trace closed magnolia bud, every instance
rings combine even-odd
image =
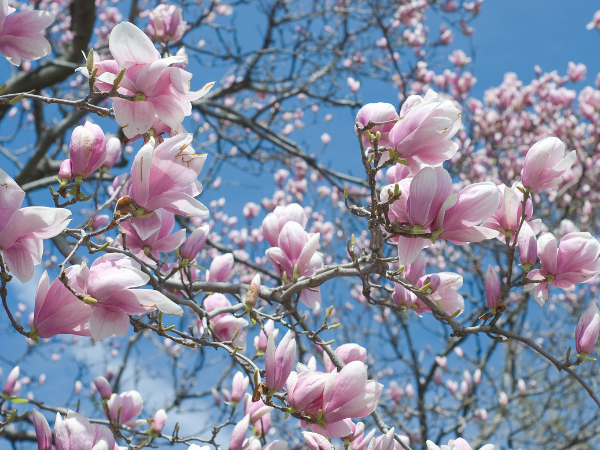
[[[38,410],[33,409],[31,416],[34,426],[36,436],[38,443],[38,450],[52,450],[52,434],[50,428],[46,419]]]
[[[521,264],[528,272],[537,261],[537,241],[534,233],[528,222],[524,221],[522,224],[517,240],[520,254]]]
[[[526,154],[521,175],[521,180],[524,187],[533,190],[537,190],[551,188],[558,184],[562,176],[572,165],[575,161],[576,157],[576,152],[572,151],[565,156],[566,149],[564,143],[559,139],[555,137],[547,137],[537,142],[530,148]]]
[[[161,409],[156,412],[154,416],[151,424],[151,428],[154,433],[160,434],[166,423],[167,419],[167,414],[164,409]]]
[[[105,160],[106,156],[106,146],[104,133],[100,127],[87,121],[84,126],[79,126],[74,129],[71,138],[69,151],[71,164],[72,176],[86,178],[99,168],[101,167]]]
[[[180,257],[187,259],[191,261],[195,259],[204,246],[208,237],[209,231],[209,225],[202,225],[195,230],[191,233],[183,244],[180,250]]]
[[[220,255],[213,259],[208,272],[207,270],[207,282],[225,282],[229,280],[233,275],[233,267],[235,262],[234,257],[232,253],[225,253],[227,254]]]
[[[595,302],[592,302],[579,320],[575,331],[576,349],[577,353],[588,355],[594,351],[595,346],[600,330],[600,313]]]
[[[111,398],[112,392],[111,386],[106,378],[102,376],[98,376],[93,379],[94,384],[102,399],[107,400]]]
[[[247,307],[251,308],[256,306],[260,290],[260,285],[261,281],[260,274],[256,274],[251,283],[246,294],[245,303]]]
[[[71,167],[71,163],[69,159],[65,159],[61,164],[59,168],[58,176],[59,180],[67,180],[67,182],[73,181],[73,177]]]
[[[500,405],[504,406],[508,405],[509,401],[507,394],[505,392],[501,391],[498,398]]]
[[[244,376],[242,372],[238,371],[233,378],[231,396],[231,400],[238,403],[242,400],[247,389],[249,384],[249,378]]]
[[[6,395],[12,395],[14,391],[16,391],[15,387],[20,374],[19,366],[15,366],[9,374],[6,381],[2,392]]]
[[[122,149],[122,145],[120,140],[115,137],[111,137],[106,143],[106,157],[103,164],[102,163],[102,168],[109,170],[114,166],[121,157]]]
[[[488,265],[488,269],[485,278],[485,285],[487,304],[490,309],[494,310],[501,304],[500,297],[501,293],[500,288],[500,281],[497,273],[491,265]]]

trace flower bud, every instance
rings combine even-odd
[[[93,379],[94,384],[102,399],[107,400],[111,398],[112,392],[111,386],[106,378],[102,376],[98,376]]]
[[[15,390],[16,391],[15,387],[20,374],[19,366],[15,366],[9,374],[5,383],[3,390],[3,394],[11,396]]]
[[[106,157],[104,163],[102,164],[102,168],[109,170],[117,163],[121,156],[122,148],[121,141],[115,137],[111,137],[106,143]]]
[[[231,396],[231,400],[238,403],[242,400],[247,389],[249,384],[249,378],[244,376],[242,372],[238,371],[233,378]]]
[[[486,273],[485,280],[485,285],[487,304],[490,309],[495,309],[501,304],[500,300],[501,290],[500,281],[497,273],[491,265],[488,265],[488,269]]]
[[[167,414],[164,409],[159,409],[155,414],[152,421],[151,428],[154,433],[160,434],[166,423],[167,419]]]
[[[209,225],[203,225],[199,227],[190,234],[182,246],[180,250],[180,257],[187,259],[191,261],[195,259],[204,246],[208,237],[209,229]]]
[[[178,42],[182,37],[186,30],[187,24],[182,18],[182,9],[174,5],[159,5],[149,13],[150,22],[146,29],[146,33],[151,36],[156,40],[162,42]]]
[[[87,178],[103,164],[106,157],[106,146],[104,133],[100,127],[87,121],[84,126],[79,126],[74,129],[72,135],[69,149],[72,174],[75,177]]]
[[[579,320],[575,331],[576,349],[577,353],[580,354],[584,353],[587,355],[593,353],[600,330],[600,313],[595,302],[592,302]]]
[[[561,140],[555,137],[547,137],[537,142],[530,148],[526,154],[523,167],[521,174],[521,178],[523,186],[532,190],[538,190],[551,188],[557,185],[563,175],[572,165],[575,161],[576,157],[576,152],[572,151],[565,157],[565,145]]]
[[[265,383],[270,390],[279,391],[283,388],[292,370],[296,354],[296,341],[292,337],[291,331],[288,331],[276,349],[275,345],[273,332],[269,335],[266,356],[266,379]]]
[[[69,159],[65,159],[61,164],[59,168],[58,176],[59,180],[67,180],[67,182],[71,182],[73,180],[73,176],[71,168],[71,163]]]
[[[245,303],[247,307],[252,308],[256,306],[260,290],[260,285],[261,281],[260,274],[256,274],[251,283],[246,294]]]
[[[36,436],[38,443],[38,450],[52,450],[52,434],[50,428],[46,419],[37,409],[33,409],[31,416],[34,426]]]

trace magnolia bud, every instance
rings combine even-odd
[[[260,282],[261,284],[260,274],[256,274],[251,283],[246,294],[245,304],[248,308],[252,308],[256,305],[258,298],[260,290]]]
[[[111,398],[112,392],[111,386],[106,378],[102,376],[99,376],[95,378],[94,377],[93,381],[95,385],[98,392],[103,400],[107,400]]]

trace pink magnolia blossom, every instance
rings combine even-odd
[[[384,435],[380,436],[376,439],[372,439],[368,446],[368,450],[400,450],[404,448],[395,440],[394,435],[395,430],[393,427]],[[400,436],[400,439],[407,445],[409,445],[410,441],[408,437],[404,436]]]
[[[353,361],[348,364],[338,373],[337,369],[330,373],[326,374],[309,370],[305,370],[300,373],[292,372],[288,378],[286,385],[289,403],[297,410],[316,418],[320,409],[322,413],[322,424],[326,427],[326,431],[316,425],[312,425],[312,431],[332,437],[340,437],[350,435],[352,430],[344,419],[364,417],[374,411],[377,406],[379,397],[383,390],[383,385],[367,378],[367,369],[364,363],[357,361]]]
[[[48,239],[60,233],[66,228],[70,221],[69,217],[71,213],[66,209],[62,208],[36,207],[20,207],[26,194],[7,173],[0,169],[0,249],[3,258],[10,271],[21,281],[25,282],[31,279],[34,273],[34,265],[41,263],[43,248],[43,239]]]
[[[69,286],[87,298],[89,305],[75,297],[70,291],[61,289],[56,280],[49,288],[47,278],[41,280],[36,297],[36,306],[34,314],[34,328],[40,337],[49,337],[58,334],[68,334],[91,335],[94,340],[98,341],[116,334],[124,337],[129,328],[129,314],[140,314],[157,309],[167,314],[183,315],[182,309],[158,291],[133,288],[145,285],[149,280],[149,276],[142,272],[139,265],[131,259],[118,254],[105,254],[99,258],[88,268],[85,262],[80,265],[73,265],[66,270]]]
[[[562,238],[559,246],[556,237],[551,233],[543,233],[537,241],[537,250],[541,265],[541,269],[530,270],[527,277],[532,280],[548,279],[548,282],[542,282],[535,284],[529,284],[525,286],[525,290],[534,290],[534,298],[542,307],[548,298],[548,284],[561,288],[569,288],[578,283],[585,283],[600,273],[600,244],[590,233],[584,232],[568,233]]]
[[[234,376],[232,383],[231,400],[238,403],[242,400],[247,389],[249,384],[249,378],[244,376],[242,372],[238,371]]]
[[[588,355],[593,353],[600,329],[600,312],[597,307],[596,302],[593,301],[579,320],[575,331],[576,349],[577,353]]]
[[[79,126],[74,129],[71,138],[69,150],[72,177],[80,177],[84,179],[88,177],[102,166],[106,158],[106,145],[104,133],[99,126],[90,122],[86,122],[85,126]]]
[[[335,448],[329,440],[325,437],[321,435],[316,433],[306,432],[302,432],[303,435],[310,450],[335,450]]]
[[[500,192],[495,184],[488,182],[469,184],[458,193],[450,195],[442,205],[431,228],[434,231],[444,230],[438,235],[440,239],[448,240],[457,245],[462,245],[472,242],[478,242],[496,237],[499,232],[486,227],[482,224],[496,211],[501,200]]]
[[[460,310],[462,312],[465,310],[464,299],[457,291],[462,287],[463,281],[463,277],[455,273],[445,272],[440,272],[436,274],[423,276],[418,282],[416,286],[420,288],[424,287],[427,283],[431,283],[429,287],[423,291],[433,302],[439,304],[444,312],[451,315]],[[418,314],[431,311],[418,297],[413,308]]]
[[[452,192],[452,179],[446,170],[440,167],[435,168],[425,167],[417,173],[414,178],[406,178],[398,183],[399,191],[403,194],[390,206],[389,213],[390,220],[408,224],[417,232],[429,232],[441,208]],[[399,264],[405,266],[413,262],[423,247],[429,246],[428,240],[421,238],[417,235],[413,238],[398,236]],[[385,202],[389,197],[390,193],[394,193],[396,187],[391,185],[382,189],[381,198]]]
[[[160,252],[167,253],[172,252],[184,242],[186,234],[184,230],[179,230],[171,235],[175,222],[174,214],[165,210],[159,209],[154,213],[160,221],[160,227],[158,232],[151,234],[147,239],[142,239],[137,230],[130,222],[122,222],[120,225],[121,229],[125,232],[126,246],[136,257],[147,263],[154,264],[153,260],[149,256],[160,260]],[[123,247],[123,237],[120,233],[115,240],[115,245],[119,247]]]
[[[52,450],[52,434],[49,426],[47,421],[43,415],[37,410],[33,409],[31,416],[33,422],[37,440],[38,442],[38,450]]]
[[[502,195],[502,199],[497,209],[494,214],[482,223],[482,226],[499,231],[501,233],[496,237],[503,242],[508,241],[511,245],[514,241],[514,237],[520,225],[523,214],[523,209],[522,204],[524,196],[516,183],[510,188],[502,184],[498,187]],[[527,221],[529,227],[533,230],[534,234],[538,234],[541,228],[541,219]],[[525,204],[525,215],[529,220],[533,214],[533,204],[530,197]]]
[[[490,264],[488,267],[485,277],[485,286],[487,306],[491,309],[495,310],[500,304],[500,297],[501,291],[500,280],[496,271]]]
[[[11,371],[8,376],[5,382],[3,389],[3,394],[8,396],[13,395],[16,389],[15,388],[17,384],[20,373],[20,369],[19,366],[15,366]]]
[[[323,263],[323,257],[317,250],[319,243],[320,234],[316,233],[311,236],[305,232],[302,226],[298,222],[290,221],[285,224],[281,230],[278,239],[278,247],[272,247],[265,252],[268,259],[273,265],[277,273],[282,275],[291,281],[303,276],[309,276],[313,275],[316,269],[322,267]],[[303,290],[300,296],[300,301],[309,307],[316,310],[320,308],[321,296],[320,292],[318,288],[310,288]]]
[[[44,30],[54,22],[55,16],[48,11],[36,10],[16,12],[16,9],[10,6],[8,0],[0,0],[0,51],[10,63],[19,66],[22,60],[33,61],[50,54],[51,50],[50,44],[44,36]]]
[[[306,226],[308,219],[304,210],[298,203],[293,203],[284,207],[280,206],[276,207],[274,211],[268,214],[263,221],[262,226],[263,235],[267,241],[272,247],[276,247],[278,244],[279,234],[286,223],[292,221],[299,223],[302,226],[303,230]]]
[[[535,143],[526,153],[521,174],[522,183],[524,187],[535,191],[554,187],[560,182],[561,178],[576,160],[576,153],[574,150],[565,156],[565,145],[561,140],[555,137],[547,137]]]
[[[361,84],[360,81],[358,81],[351,77],[348,77],[347,79],[347,83],[349,88],[352,93],[356,93],[359,89]]]
[[[585,77],[587,70],[586,66],[582,63],[576,64],[573,62],[569,62],[567,71],[568,75],[572,82],[576,82],[585,79]]]
[[[118,162],[121,156],[122,152],[122,145],[120,140],[115,137],[110,137],[106,142],[106,157],[103,164],[102,163],[102,168],[109,170]]]
[[[264,326],[264,332],[261,328],[259,335],[254,338],[254,344],[258,351],[266,352],[268,343],[268,336],[273,333],[274,339],[276,339],[280,330],[276,329],[273,320],[269,319]]]
[[[210,90],[214,83],[208,83],[198,91],[190,91],[191,74],[179,68],[168,66],[186,61],[184,56],[174,56],[162,58],[147,35],[134,25],[128,22],[122,22],[114,27],[109,37],[109,48],[114,60],[98,61],[97,55],[94,56],[94,68],[98,68],[96,87],[102,90],[111,90],[120,70],[127,69],[119,85],[119,93],[136,98],[134,101],[121,98],[113,98],[113,107],[117,121],[127,138],[147,133],[157,118],[173,129],[178,129],[186,116],[191,115],[191,101],[201,98]],[[83,75],[89,76],[87,68],[80,68]]]
[[[146,33],[157,41],[173,43],[179,41],[183,36],[186,30],[187,24],[182,18],[182,10],[179,6],[162,4],[150,11],[149,18],[150,22],[146,29]]]
[[[255,424],[262,418],[269,414],[274,408],[269,406],[266,406],[263,401],[259,399],[258,401],[254,402],[252,400],[252,396],[248,393],[244,395],[244,414],[250,415],[250,424]]]
[[[595,28],[600,30],[600,10],[599,10],[594,13],[592,21],[586,25],[586,29],[590,30]]]
[[[355,437],[355,439],[351,442],[350,447],[353,450],[364,450],[368,445],[374,436],[377,430],[373,429],[366,435],[362,434]]]
[[[146,422],[143,420],[139,421],[134,419],[141,414],[143,409],[143,400],[141,395],[135,389],[118,394],[113,393],[107,403],[108,413],[107,417],[111,422],[123,424],[134,428],[140,424]]]
[[[123,197],[119,200],[120,204],[126,203],[130,198],[135,204],[135,218],[132,223],[143,240],[160,229],[161,222],[159,216],[150,213],[161,208],[178,215],[204,217],[208,216],[208,210],[204,205],[194,198],[201,193],[202,187],[197,178],[203,167],[206,158],[205,154],[197,155],[190,145],[194,136],[187,134],[181,134],[166,140],[155,148],[153,137],[148,141],[137,154],[132,165],[131,174],[131,184],[129,190],[129,197]]]
[[[285,384],[292,370],[296,355],[296,341],[292,336],[291,331],[288,331],[277,347],[275,345],[274,333],[270,333],[266,352],[266,361],[265,366],[266,378],[265,383],[269,390],[276,391],[280,391]]]
[[[72,181],[73,180],[73,176],[71,167],[71,163],[69,159],[65,159],[61,164],[59,168],[58,177],[61,182],[62,183],[66,185],[67,183]]]
[[[378,123],[392,121],[399,119],[398,114],[394,106],[388,103],[369,103],[361,108],[358,112],[355,121],[363,126],[367,126],[369,122]],[[382,135],[378,143],[379,147],[389,147],[389,133],[394,126],[394,122],[388,124],[375,126],[369,130],[371,134],[375,135],[378,131]],[[363,133],[362,138],[363,145],[365,149],[372,147],[372,144],[366,135],[366,133]],[[355,125],[354,132],[358,135],[358,131]]]
[[[367,356],[367,350],[363,347],[357,344],[351,343],[343,344],[337,348],[336,347],[335,353],[340,357],[344,364],[348,364],[353,361],[359,361],[365,364]],[[323,353],[323,360],[325,372],[329,373],[333,371],[335,367],[327,353]]]
[[[113,435],[109,428],[102,425],[92,424],[82,415],[69,409],[65,419],[57,412],[54,431],[56,450],[72,450],[76,449],[87,450],[101,449],[116,450],[122,450],[116,443]]]
[[[389,134],[390,145],[400,157],[410,163],[411,172],[416,173],[423,164],[432,165],[438,165],[451,158],[458,149],[458,144],[449,140],[457,133],[461,125],[460,112],[451,100],[442,99],[435,91],[429,90],[423,98],[419,96],[410,96],[405,103],[411,105],[410,108],[403,106],[400,114],[401,118],[394,126]]]
[[[223,313],[213,317],[210,321],[213,327],[216,336],[222,341],[231,341],[237,331],[237,337],[233,342],[234,346],[245,348],[246,344],[246,333],[244,329],[249,324],[248,321],[242,318],[238,318],[230,314]],[[208,313],[216,309],[230,307],[231,303],[223,294],[216,293],[207,296],[204,302],[204,308]]]
[[[211,264],[209,269],[206,274],[206,278],[208,282],[226,282],[232,278],[233,274],[233,269],[235,262],[234,257],[232,253],[225,253],[214,258]]]
[[[537,261],[537,241],[534,232],[526,221],[525,221],[519,233],[518,240],[518,244],[520,255],[521,263],[528,271]]]
[[[442,445],[441,448],[431,441],[429,439],[427,442],[427,450],[473,450],[472,448],[466,440],[462,438],[459,438],[455,440],[450,440],[447,445]],[[492,444],[487,444],[482,447],[478,450],[495,450],[495,446]]]
[[[112,389],[107,379],[102,376],[98,376],[93,379],[93,383],[97,390],[103,400],[107,400],[111,398],[112,393]]]
[[[162,430],[166,424],[167,418],[167,414],[164,409],[159,409],[155,414],[151,420],[151,428],[154,433],[161,434]]]
[[[69,334],[85,336],[90,336],[89,325],[89,319],[92,312],[92,307],[79,299],[70,292],[58,278],[53,281],[50,286],[48,272],[44,272],[39,282],[36,295],[33,325],[38,336],[42,338],[48,338],[60,334]]]
[[[208,237],[209,231],[209,225],[202,225],[194,230],[187,238],[184,243],[179,252],[181,258],[187,259],[192,262],[197,256],[204,246]]]
[[[228,450],[242,450],[245,437],[247,433],[250,422],[250,415],[246,414],[242,420],[236,424],[232,432],[229,444]]]

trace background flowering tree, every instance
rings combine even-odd
[[[600,246],[597,233],[599,83],[575,89],[587,74],[583,64],[569,64],[566,75],[540,70],[528,85],[511,73],[479,99],[473,95],[472,54],[451,44],[460,36],[470,36],[483,2],[435,1],[284,2],[79,2],[0,3],[0,51],[12,67],[0,97],[0,259],[2,405],[0,439],[15,448],[99,449],[156,447],[249,449],[415,448],[598,448],[597,366],[592,361],[600,324],[596,302]],[[387,82],[389,98],[375,98],[371,85]],[[587,27],[600,29],[597,13]],[[262,189],[247,189],[253,176]]]

